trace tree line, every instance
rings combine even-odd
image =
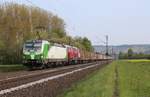
[[[150,54],[145,54],[141,52],[140,53],[136,53],[130,48],[129,48],[127,53],[120,52],[119,55],[119,59],[150,59]]]
[[[93,50],[91,42],[88,38],[84,37],[74,37],[74,38],[68,35],[65,29],[65,25],[66,27],[64,20],[57,16],[58,15],[53,15],[52,13],[37,7],[22,5],[17,4],[13,3],[6,3],[2,5],[0,5],[0,64],[14,64],[21,63],[22,59],[22,51],[23,43],[27,40],[31,40],[40,38],[43,39],[54,42],[62,43],[71,45],[79,47],[79,48],[84,50],[91,51]]]

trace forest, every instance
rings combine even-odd
[[[22,49],[23,45],[26,40],[43,39],[54,42],[72,45],[73,46],[75,46],[83,50],[92,51],[93,49],[91,42],[88,38],[84,37],[78,37],[80,36],[74,37],[72,37],[67,34],[69,32],[66,32],[66,25],[63,19],[54,14],[50,12],[37,7],[31,6],[23,5],[12,3],[6,3],[0,5],[0,64],[17,64],[21,63],[22,59]]]

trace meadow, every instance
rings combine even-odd
[[[59,95],[59,97],[150,97],[150,60],[118,60],[120,61],[115,61],[112,63],[101,69],[97,71],[96,71],[80,81],[74,84],[70,89],[66,90],[63,94]],[[114,93],[118,92],[118,96]],[[117,77],[116,76],[116,72],[117,74],[118,72]],[[117,88],[116,86],[117,83]],[[116,71],[117,69],[117,72]]]
[[[125,61],[119,61],[117,65],[118,65],[119,79],[118,78],[119,82],[120,97],[150,97],[150,61],[148,60],[129,60]]]

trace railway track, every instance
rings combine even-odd
[[[77,72],[86,70],[87,69],[91,68],[105,64],[106,64],[105,60],[104,62],[98,62],[98,63],[96,62],[92,63],[84,64],[69,66],[64,68],[60,68],[53,70],[48,70],[44,72],[44,71],[31,74],[27,75],[23,75],[18,77],[17,76],[15,77],[4,79],[2,80],[1,78],[0,82],[0,97],[1,97],[1,95],[5,95],[13,92],[18,91],[18,90],[27,88],[37,84],[43,83],[47,81],[57,79],[55,78],[63,77],[70,74]],[[18,96],[17,96],[15,97],[20,97]]]
[[[11,78],[12,77],[2,80],[0,80],[0,91],[5,89],[17,86],[23,84],[34,81],[44,78],[52,76],[63,73],[76,69],[87,66],[94,64],[96,63],[91,63],[87,64],[75,65],[63,68],[59,68],[54,70],[50,70],[43,72],[45,71],[38,73],[38,72],[33,74],[23,75],[22,76],[20,75],[19,77],[15,76],[17,77],[13,77]]]

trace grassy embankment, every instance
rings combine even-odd
[[[58,97],[111,97],[113,95],[114,87],[114,78],[115,74],[114,73],[115,65],[113,65],[116,63],[114,63],[110,65],[108,65],[100,70],[93,73],[86,78],[82,80],[77,83],[71,88],[63,94]]]
[[[67,91],[59,97],[112,97],[116,95],[112,94],[117,90],[118,94],[119,92],[119,97],[150,97],[150,60],[124,60],[120,61],[116,61],[111,64],[92,74],[83,80],[77,83],[73,86]],[[118,83],[117,89],[114,88],[116,88],[115,85],[115,74],[116,76],[115,68],[117,65],[118,74],[118,78],[116,79]]]
[[[16,71],[25,70],[26,68],[26,67],[20,64],[16,65],[18,64],[14,65],[0,65],[0,72],[12,72]]]

